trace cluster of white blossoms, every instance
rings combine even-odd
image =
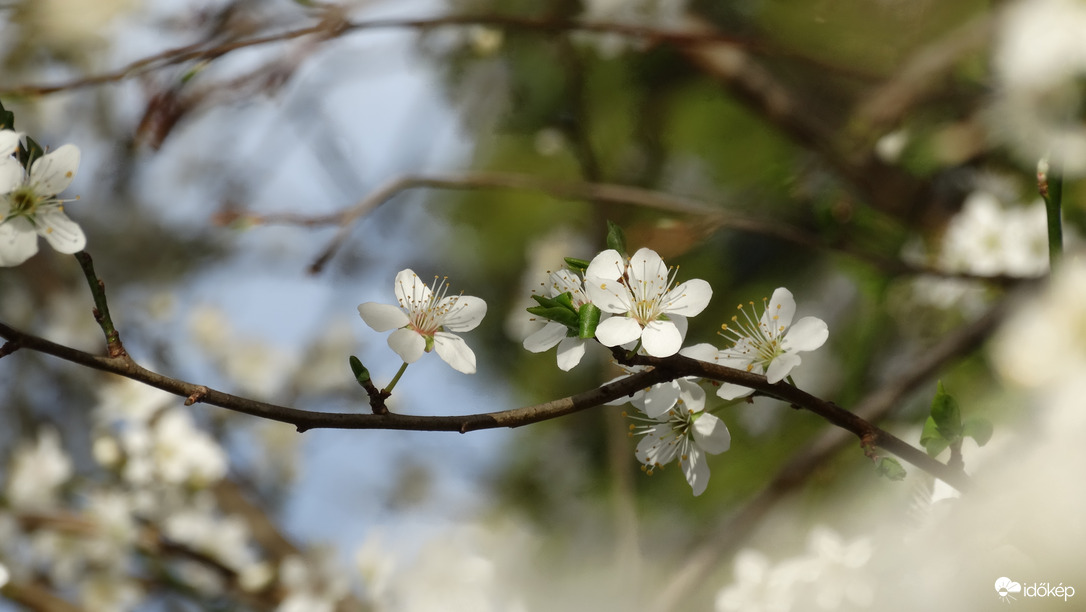
[[[55,197],[70,185],[78,168],[80,157],[79,149],[73,145],[66,145],[29,162],[27,171],[14,155],[24,134],[9,130],[0,130],[0,266],[17,266],[37,253],[39,234],[57,251],[67,254],[79,252],[84,248],[86,240],[82,229],[64,214],[63,201]]]
[[[1020,0],[1004,8],[998,25],[997,38],[993,61],[996,83],[989,123],[993,136],[1004,143],[1026,166],[1032,166],[1039,158],[1050,156],[1061,164],[1067,176],[1081,177],[1086,173],[1086,128],[1080,112],[1083,102],[1082,78],[1086,73],[1086,47],[1082,46],[1081,33],[1086,27],[1086,5],[1076,0]]]
[[[735,557],[734,583],[719,591],[714,606],[717,612],[728,612],[752,610],[770,610],[782,612],[793,610],[819,610],[868,609],[874,598],[873,579],[864,569],[872,557],[873,547],[869,538],[863,538],[847,543],[833,530],[823,526],[817,526],[811,531],[806,552],[773,565],[765,555],[752,549],[741,550]]]
[[[778,287],[770,300],[764,300],[760,316],[740,307],[744,320],[733,317],[734,326],[723,326],[733,346],[721,350],[707,343],[684,348],[689,318],[704,312],[713,294],[710,284],[700,278],[677,283],[677,268],[668,267],[656,251],[643,247],[627,258],[614,248],[602,251],[590,261],[567,259],[568,267],[550,273],[542,295],[532,295],[538,305],[527,310],[546,323],[522,342],[526,350],[538,353],[557,346],[557,364],[565,372],[579,365],[591,340],[611,348],[619,347],[636,354],[665,359],[680,353],[688,357],[765,375],[771,383],[781,382],[801,361],[799,353],[818,349],[828,339],[828,328],[822,320],[808,316],[792,324],[797,306],[789,290]],[[640,438],[635,454],[647,473],[677,460],[695,495],[703,493],[710,477],[706,455],[727,452],[732,438],[724,422],[705,408],[706,394],[695,378],[661,382],[610,404],[631,403],[640,413],[629,434]],[[410,268],[397,274],[394,289],[399,306],[370,302],[358,306],[363,321],[379,332],[394,330],[387,343],[408,365],[432,350],[459,372],[474,373],[477,367],[474,353],[455,332],[469,331],[479,325],[487,309],[483,299],[463,295],[449,296],[443,279],[428,286]],[[716,393],[727,401],[752,394],[752,389],[724,382]],[[646,368],[622,366],[628,376]]]

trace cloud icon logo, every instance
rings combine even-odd
[[[1020,593],[1022,589],[1020,584],[1006,577],[1001,577],[995,581],[995,589],[1001,600],[1009,603],[1009,599],[1016,599],[1011,593]]]

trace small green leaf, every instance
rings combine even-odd
[[[564,258],[565,263],[570,269],[583,275],[587,269],[591,262],[586,260],[569,257]]]
[[[876,464],[876,473],[885,477],[893,481],[900,481],[905,479],[907,473],[901,464],[895,458],[889,457],[881,457]]]
[[[349,358],[349,363],[352,371],[358,383],[363,386],[370,381],[370,374],[361,362],[356,356],[351,355]]]
[[[18,154],[18,160],[25,168],[29,169],[31,163],[36,160],[40,159],[44,154],[43,148],[35,141],[31,137],[27,136],[25,138],[26,143],[25,147],[20,147]]]
[[[937,385],[937,392],[932,403],[931,416],[943,438],[952,443],[960,439],[963,431],[960,410],[956,401],[953,397],[946,392],[941,381]]]
[[[527,308],[528,312],[538,317],[560,323],[572,329],[579,329],[579,319],[577,313],[564,307],[554,307],[536,306]]]
[[[626,257],[627,253],[626,246],[626,240],[624,232],[620,226],[609,220],[607,222],[607,230],[606,243],[608,248],[613,249],[618,252],[621,256]]]
[[[0,129],[14,130],[14,113],[5,109],[0,102]]]
[[[920,442],[930,456],[937,456],[949,446],[950,442],[945,439],[941,434],[933,418],[929,416],[926,421],[921,435]]]
[[[573,305],[572,300],[572,296],[571,292],[565,292],[553,298],[553,299],[556,304],[562,307],[568,308],[570,310],[576,312],[577,308]]]
[[[598,307],[591,303],[586,303],[581,306],[578,313],[578,319],[579,323],[578,330],[578,337],[584,339],[590,339],[595,337],[595,333],[601,317],[601,311]]]
[[[974,439],[978,446],[983,446],[990,440],[993,433],[993,425],[985,419],[977,417],[973,417],[965,422],[963,428],[963,437],[970,437]]]

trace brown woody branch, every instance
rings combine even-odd
[[[472,430],[522,426],[563,416],[625,397],[654,384],[689,376],[746,386],[814,413],[836,426],[854,434],[867,446],[878,446],[963,491],[968,485],[968,477],[959,470],[954,470],[936,461],[921,451],[850,412],[782,382],[771,385],[764,376],[695,360],[679,355],[661,359],[647,356],[635,356],[629,362],[654,368],[576,395],[530,406],[497,412],[452,416],[422,416],[391,413],[377,414],[329,413],[290,408],[233,395],[159,374],[142,367],[126,356],[113,358],[97,356],[24,333],[0,323],[0,337],[18,342],[23,348],[48,354],[88,367],[117,374],[183,397],[197,397],[200,402],[263,418],[293,424],[300,432],[318,428],[355,429],[382,429],[467,432]]]

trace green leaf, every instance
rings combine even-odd
[[[0,129],[14,130],[14,113],[5,109],[0,102]]]
[[[623,257],[627,257],[626,240],[624,232],[620,226],[609,220],[607,222],[608,227],[606,241],[607,247],[616,251]]]
[[[569,257],[565,257],[564,262],[570,269],[583,275],[587,269],[591,262],[586,260]]]
[[[349,364],[357,382],[363,386],[370,381],[370,374],[361,362],[356,356],[351,355],[349,358]]]
[[[933,418],[929,416],[926,421],[921,435],[920,442],[930,456],[937,456],[949,446],[950,442],[945,439],[941,434]]]
[[[885,477],[893,481],[900,481],[905,479],[907,473],[901,464],[895,459],[891,457],[881,457],[876,464],[876,473]]]
[[[527,308],[528,312],[538,317],[549,320],[555,321],[575,330],[579,328],[579,318],[576,312],[564,307],[554,307],[536,306]]]
[[[946,392],[941,381],[937,385],[937,392],[932,402],[931,415],[940,434],[949,442],[953,443],[961,438],[963,430],[960,411],[956,400]]]
[[[973,438],[976,442],[978,446],[984,446],[990,439],[993,433],[993,425],[988,420],[977,417],[966,420],[963,429],[963,436]]]
[[[578,313],[578,337],[584,339],[590,339],[595,337],[595,333],[601,317],[601,310],[592,303],[586,303],[581,306]]]
[[[25,147],[20,147],[18,154],[18,161],[28,170],[32,161],[40,159],[44,154],[43,148],[35,141],[31,137],[27,136],[25,138],[26,143]]]

